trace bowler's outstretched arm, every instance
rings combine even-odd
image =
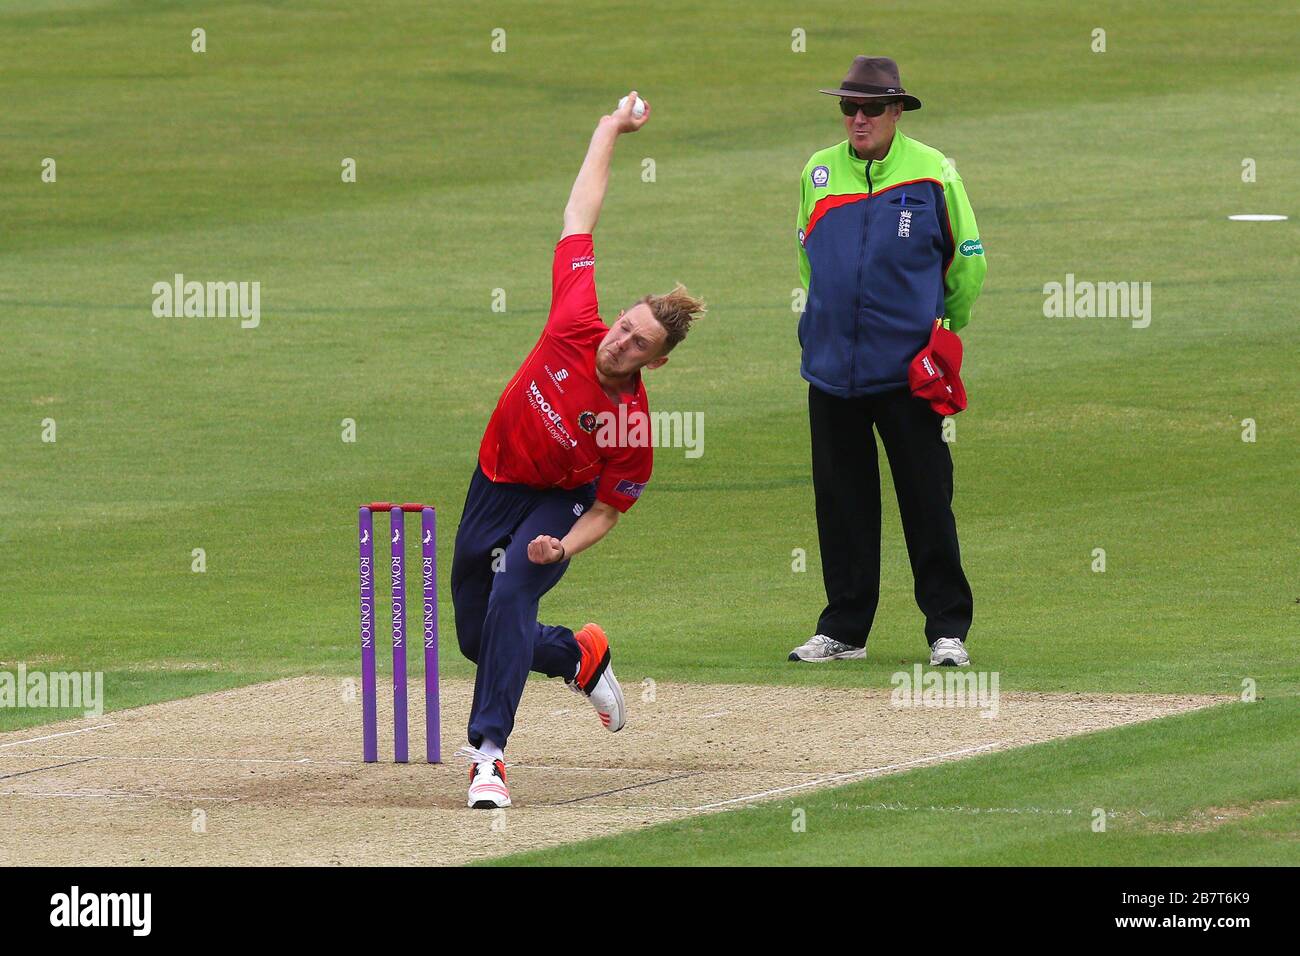
[[[649,121],[651,110],[647,101],[642,117],[633,117],[632,111],[637,98],[637,91],[632,91],[622,107],[600,119],[594,132],[583,164],[573,186],[564,214],[562,238],[575,234],[588,234],[593,232],[602,206],[608,182],[610,164],[616,139],[622,133],[636,132]]]

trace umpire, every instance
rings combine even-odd
[[[919,606],[933,665],[969,665],[964,643],[972,620],[972,595],[960,561],[956,524],[952,510],[953,468],[949,449],[941,435],[942,416],[908,388],[910,362],[926,347],[937,320],[955,333],[967,324],[987,268],[973,213],[960,178],[941,152],[904,135],[895,127],[902,112],[920,109],[922,103],[902,87],[897,64],[890,58],[857,56],[839,88],[819,90],[838,99],[848,139],[813,154],[803,170],[798,221],[799,267],[807,301],[797,329],[802,350],[801,375],[808,381],[813,483],[827,603],[812,638],[789,654],[790,660],[822,661],[863,657],[879,599],[881,512],[879,467],[873,425],[885,447],[894,483]]]

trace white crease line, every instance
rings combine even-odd
[[[120,791],[104,789],[95,789],[80,791],[35,791],[13,790],[0,790],[0,795],[10,797],[73,797],[96,798],[120,798],[153,797],[157,795],[139,793],[128,791]]]
[[[340,765],[361,764],[361,761],[332,760],[305,758],[253,758],[144,756],[124,754],[53,754],[29,753],[20,756],[77,759],[81,758],[105,761],[143,761],[197,763],[262,763],[300,765],[313,764],[336,764]]]
[[[34,757],[78,759],[83,758],[107,761],[140,761],[198,763],[261,763],[299,765],[350,766],[361,768],[369,765],[358,759],[326,758],[256,758],[173,756],[117,754],[81,754],[33,752],[20,755],[25,758]],[[669,767],[627,767],[614,765],[598,767],[555,765],[539,765],[507,761],[507,767],[543,771],[573,772],[636,773],[661,773],[671,771]],[[412,761],[406,765],[397,764],[387,760],[379,760],[374,766],[397,767],[401,766],[429,766],[424,760]],[[817,771],[752,771],[776,773],[800,773],[807,774]],[[456,768],[456,764],[449,759],[436,766]]]
[[[24,758],[47,758],[92,759],[103,761],[206,763],[260,763],[275,764],[355,767],[360,768],[368,766],[358,759],[326,758],[259,758],[158,756],[154,755],[55,753],[32,752],[19,755]],[[635,773],[658,774],[675,772],[673,767],[632,767],[613,765],[595,767],[547,764],[518,763],[507,761],[507,769],[517,768],[535,771],[593,773]],[[731,767],[719,769],[731,773],[798,776],[807,776],[819,773],[817,769],[744,769]],[[402,765],[381,759],[374,767],[431,766],[421,760]],[[451,760],[444,760],[438,767],[460,769]]]
[[[643,773],[650,774],[681,773],[683,768],[679,766],[643,767],[630,767],[613,764],[599,767],[544,764],[517,763],[506,760],[507,769],[516,768],[538,771],[600,773]],[[816,769],[795,770],[789,769],[746,769],[738,767],[714,766],[709,770],[721,773],[809,776],[821,772]],[[696,770],[705,769],[696,766]]]
[[[37,798],[103,799],[116,800],[133,799],[185,801],[236,802],[241,798],[233,797],[164,794],[124,791],[32,791],[2,790],[0,796],[10,797]]]
[[[939,754],[891,765],[863,770],[841,773],[800,784],[768,790],[758,793],[700,806],[673,808],[695,812],[699,812],[733,804],[761,799],[779,794],[889,771],[945,758],[971,754],[1001,745],[1004,741],[996,741],[985,745]]]
[[[656,767],[652,768],[640,767],[607,766],[601,767],[575,766],[564,765],[517,763],[506,760],[507,768],[516,768],[539,771],[565,772],[622,773],[637,773],[658,774],[675,772],[671,767]]]
[[[116,726],[116,723],[110,722],[76,730],[41,736],[3,744],[0,744],[0,749],[19,746],[31,743],[63,737],[71,735],[75,735]]]

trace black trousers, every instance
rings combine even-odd
[[[925,635],[930,644],[942,637],[965,639],[971,623],[973,606],[970,588],[961,566],[955,519],[952,510],[953,468],[950,450],[941,437],[941,416],[906,389],[851,399],[836,398],[810,385],[809,394],[813,479],[824,582],[828,602],[815,631],[853,646],[865,646],[879,601],[881,513],[880,475],[873,427],[879,432],[890,465],[914,580],[915,599],[926,620]]]

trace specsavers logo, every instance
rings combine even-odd
[[[977,238],[962,242],[959,247],[960,254],[968,257],[978,255],[983,255],[982,241]]]

